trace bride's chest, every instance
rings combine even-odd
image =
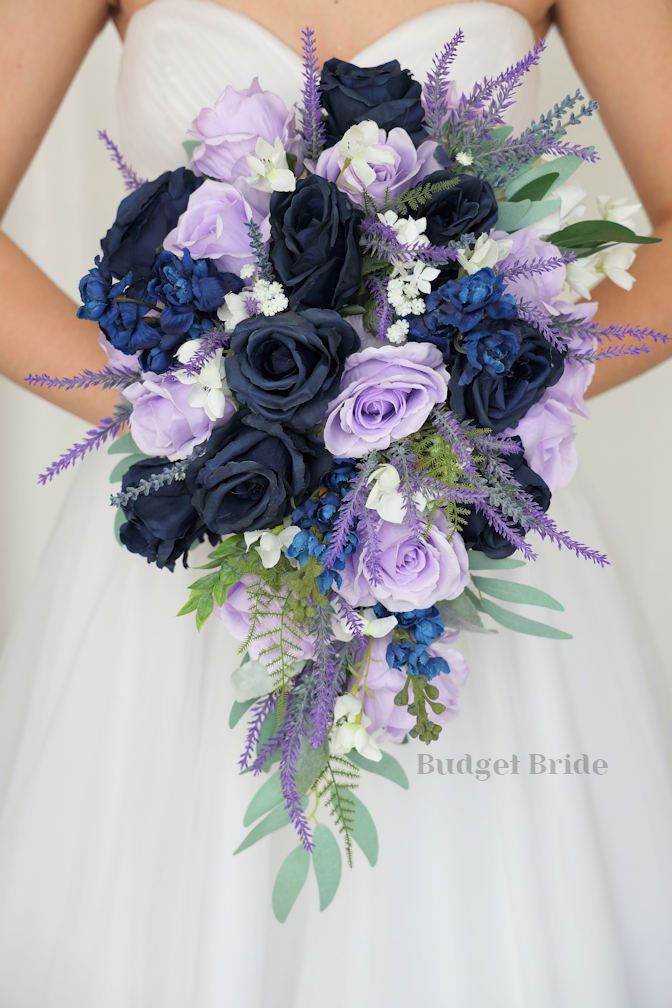
[[[315,30],[319,43],[321,60],[337,54],[342,59],[349,59],[398,27],[408,25],[415,18],[425,13],[449,6],[466,6],[463,1],[423,0],[409,5],[407,0],[369,0],[363,5],[360,0],[321,0],[316,5],[315,0],[294,0],[280,8],[276,0],[257,0],[251,3],[246,0],[205,0],[249,18],[279,38],[288,48],[298,50],[301,30],[308,24]],[[543,36],[550,26],[552,4],[547,0],[510,0],[501,5],[524,17],[537,37]],[[114,19],[120,35],[124,37],[131,19],[142,8],[148,6],[148,0],[120,0]],[[487,10],[483,16],[487,21]]]

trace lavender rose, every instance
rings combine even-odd
[[[192,153],[191,165],[197,174],[209,176],[219,181],[233,184],[251,173],[246,156],[255,154],[257,140],[261,138],[272,144],[279,138],[287,151],[296,148],[297,138],[293,116],[281,98],[273,92],[262,90],[256,77],[248,89],[240,90],[227,86],[212,108],[204,108],[194,121],[189,136],[201,141]]]
[[[370,659],[367,669],[366,691],[363,697],[363,709],[371,721],[369,731],[382,730],[392,740],[401,742],[414,725],[415,720],[406,707],[397,706],[393,700],[403,687],[407,672],[389,666],[385,657],[389,638],[371,640]],[[432,684],[439,689],[438,701],[447,707],[443,713],[432,715],[433,720],[443,725],[453,718],[457,712],[460,690],[467,678],[468,669],[462,654],[451,646],[454,635],[449,634],[432,643],[428,649],[430,656],[444,658],[450,668],[450,673],[440,674],[432,678]]]
[[[395,127],[387,133],[372,121],[366,121],[350,128],[338,143],[321,154],[316,164],[315,173],[333,182],[355,202],[362,205],[364,189],[376,202],[383,202],[385,198],[394,199],[403,191],[409,188],[434,169],[435,164],[433,156],[436,146],[432,141],[425,141],[416,149],[408,133],[400,127]]]
[[[264,242],[270,238],[269,220],[254,209],[244,197],[229,183],[206,180],[190,197],[186,208],[179,218],[177,225],[166,237],[163,244],[165,249],[180,257],[183,248],[188,248],[193,259],[212,259],[221,271],[240,274],[241,266],[255,262],[251,249],[247,223],[251,218],[259,225]]]
[[[153,376],[146,375],[142,382],[137,382],[124,389],[124,396],[134,405],[130,420],[130,426],[133,439],[144,454],[151,456],[162,456],[172,460],[183,458],[189,455],[195,446],[206,440],[212,431],[213,423],[202,408],[192,406],[189,401],[191,389],[169,374]],[[235,408],[228,402],[224,417],[231,416]]]
[[[419,430],[436,404],[446,402],[448,377],[440,351],[430,343],[410,343],[400,347],[390,346],[370,347],[349,357],[341,382],[341,393],[329,406],[324,435],[325,446],[336,457],[362,457],[371,451],[388,448],[392,441],[405,437]]]
[[[361,548],[347,558],[339,592],[352,606],[370,606],[380,601],[390,612],[403,612],[430,607],[440,600],[448,600],[458,597],[467,585],[469,571],[467,553],[461,536],[454,531],[449,539],[447,524],[440,511],[434,517],[434,523],[425,537],[418,542],[406,525],[393,524],[382,520],[376,524],[376,538],[380,551],[377,585],[367,568],[365,549]]]
[[[519,422],[513,433],[520,437],[523,443],[525,458],[530,466],[546,483],[552,492],[566,485],[571,481],[577,466],[577,454],[575,446],[575,431],[571,415],[567,406],[552,396],[535,404]]]

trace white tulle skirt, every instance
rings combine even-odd
[[[648,651],[647,631],[632,585],[626,602],[617,571],[603,572],[549,550],[521,579],[548,589],[568,606],[561,623],[576,635],[571,642],[543,641],[511,634],[461,641],[472,669],[459,718],[446,728],[434,751],[437,756],[520,757],[521,774],[478,780],[472,775],[418,775],[415,743],[395,749],[412,779],[409,793],[369,776],[362,793],[378,825],[382,853],[373,871],[360,856],[328,911],[319,915],[314,881],[310,878],[287,924],[278,925],[269,910],[274,871],[294,841],[287,830],[234,857],[254,782],[235,773],[242,732],[227,729],[236,648],[215,620],[198,636],[191,620],[174,618],[192,574],[158,572],[116,546],[104,502],[109,461],[103,456],[78,475],[3,657],[0,681],[0,1005],[4,1008],[247,1008],[405,1008],[409,1004],[520,1008],[664,1008],[672,992],[670,839],[672,832],[667,694],[663,663]],[[559,520],[592,544],[610,550],[604,516],[598,525],[577,485],[559,503]],[[607,760],[604,775],[528,775],[529,753]]]

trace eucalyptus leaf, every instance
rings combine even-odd
[[[455,599],[439,601],[437,606],[445,625],[454,629],[462,629],[473,632],[488,633],[494,632],[485,627],[480,617],[478,607],[474,602],[467,590]]]
[[[498,605],[487,598],[481,598],[480,603],[483,612],[502,625],[511,630],[528,635],[560,640],[572,639],[572,635],[543,623],[523,617]]]
[[[510,233],[538,222],[559,209],[561,200],[555,198],[534,202],[529,199],[522,199],[517,202],[509,202],[505,201],[498,204],[498,210],[497,227]]]
[[[489,577],[485,578],[476,576],[472,579],[479,591],[504,601],[515,603],[539,606],[561,612],[565,611],[562,604],[546,593],[534,587],[520,584],[516,582]]]
[[[651,244],[660,242],[660,238],[638,235],[631,229],[615,222],[604,220],[583,220],[567,226],[548,237],[547,241],[559,247],[568,248],[579,250],[606,243]]]
[[[188,160],[191,160],[194,151],[197,146],[199,146],[200,141],[193,139],[187,139],[182,142],[182,146],[186,154]]]
[[[305,883],[307,876],[311,859],[310,854],[299,844],[284,860],[277,874],[272,893],[272,906],[275,917],[281,923],[285,922]]]
[[[142,460],[146,456],[139,454],[131,454],[119,460],[111,471],[109,478],[109,483],[116,483],[121,481],[123,477],[133,464]]]
[[[234,854],[238,854],[272,833],[285,826],[289,821],[286,808],[282,805],[275,808],[263,819],[254,826],[234,852]],[[307,803],[307,799],[303,799],[303,808]]]
[[[312,853],[312,860],[319,891],[319,907],[322,912],[332,901],[340,883],[342,871],[342,859],[339,845],[333,833],[327,826],[320,824],[315,827],[313,834],[314,847]]]
[[[493,559],[478,551],[469,551],[468,555],[469,559],[469,566],[471,571],[488,570],[503,570],[520,568],[526,566],[526,562],[513,558],[509,558]]]
[[[351,750],[347,757],[349,760],[361,769],[378,775],[388,779],[399,786],[405,789],[409,789],[409,782],[405,771],[399,762],[387,752],[384,752],[380,761],[372,761],[367,759],[362,756],[355,750]]]
[[[507,184],[505,191],[506,198],[511,200],[531,183],[552,174],[556,176],[548,192],[552,192],[567,181],[583,163],[582,159],[574,155],[565,155],[549,161],[545,161],[537,164],[531,168],[526,168]]]
[[[353,304],[351,305],[346,305],[339,310],[342,317],[360,316],[365,314],[366,309],[362,305]]]
[[[243,819],[243,825],[247,827],[281,803],[283,798],[278,771],[266,779],[253,797],[246,810]]]
[[[243,703],[236,701],[233,704],[229,716],[229,720],[228,722],[229,728],[234,728],[254,702],[254,700],[250,700]]]
[[[378,833],[373,819],[368,809],[357,795],[353,793],[352,797],[355,804],[355,814],[352,835],[372,867],[377,863],[379,848]]]
[[[130,433],[126,433],[113,441],[107,449],[108,454],[136,454],[143,455],[135,443]]]
[[[522,200],[540,201],[554,188],[559,176],[558,172],[550,172],[530,181],[514,193],[509,199],[513,202],[518,202]]]
[[[121,526],[125,523],[126,519],[124,514],[120,507],[116,511],[114,521],[114,534],[119,545],[123,547],[120,537],[120,532]]]

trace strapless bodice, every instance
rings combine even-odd
[[[257,75],[263,88],[279,93],[290,106],[300,98],[301,62],[295,51],[254,21],[212,0],[155,0],[135,13],[128,27],[121,64],[118,93],[120,126],[119,139],[124,154],[139,174],[150,177],[186,161],[182,144],[191,122],[202,107],[212,104],[228,83],[237,88],[246,88]],[[396,58],[422,82],[435,52],[461,27],[466,36],[456,61],[454,76],[459,90],[465,90],[477,79],[494,73],[520,58],[533,44],[532,30],[523,16],[510,8],[489,1],[449,4],[408,20],[353,57],[353,62],[365,67]],[[536,77],[529,74],[509,120],[516,128],[529,122],[536,109]]]

